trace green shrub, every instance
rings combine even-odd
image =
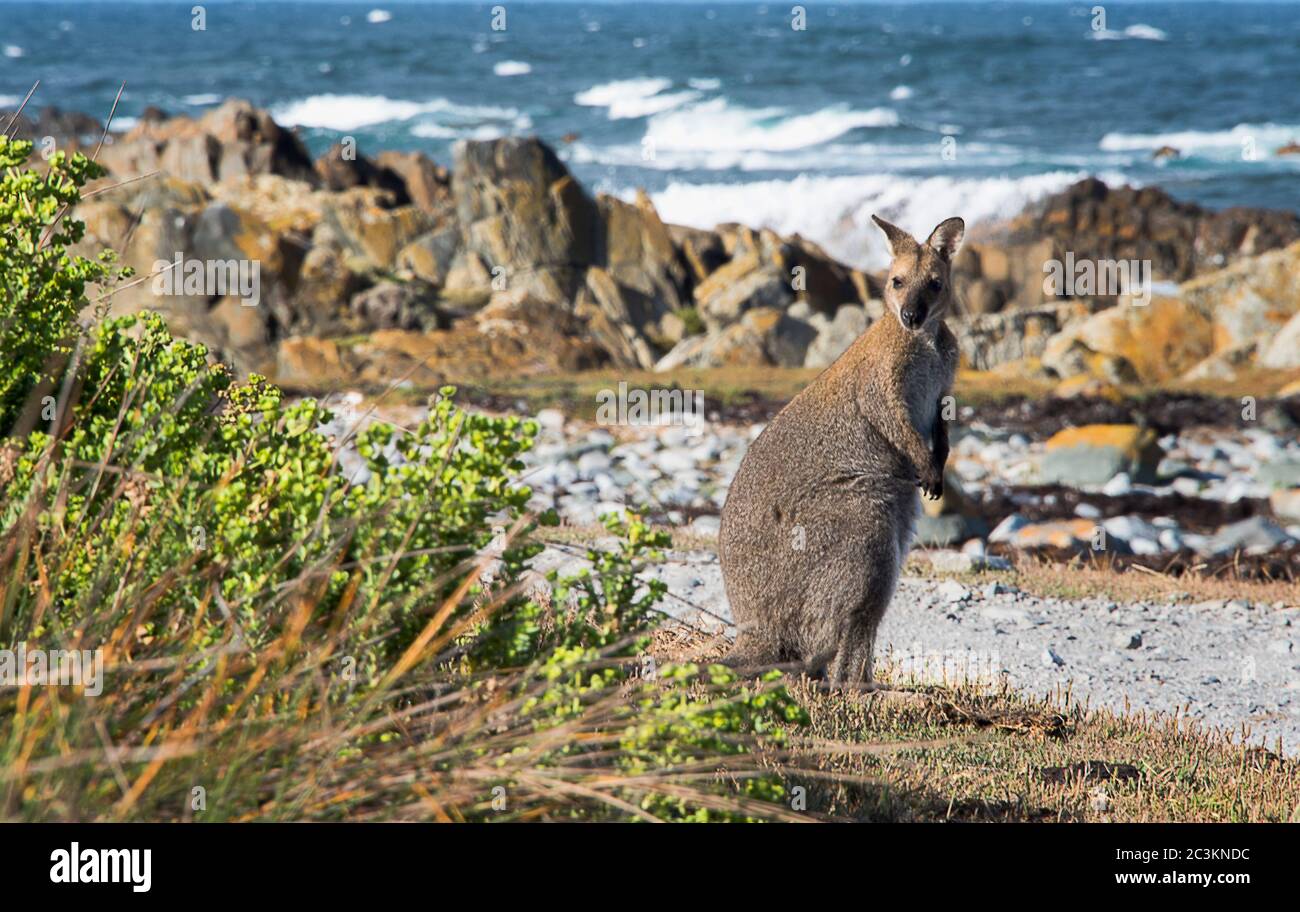
[[[68,354],[78,313],[87,305],[86,286],[130,275],[129,270],[114,270],[115,254],[106,250],[97,261],[67,254],[66,248],[82,240],[85,225],[75,219],[59,219],[63,212],[80,200],[80,187],[105,173],[101,167],[79,154],[54,153],[44,175],[23,167],[32,151],[31,142],[0,137],[0,296],[0,350],[6,362],[0,377],[0,430],[11,427],[29,392],[42,380],[48,378],[58,356]]]

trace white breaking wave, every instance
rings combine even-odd
[[[683,105],[696,100],[700,97],[698,92],[686,91],[675,93],[661,94],[639,99],[631,98],[618,101],[608,107],[608,115],[611,120],[652,116],[681,107]]]
[[[888,107],[857,111],[842,107],[826,108],[812,113],[792,115],[784,108],[755,109],[731,106],[725,99],[719,98],[650,117],[645,137],[656,150],[697,151],[729,151],[751,150],[784,151],[821,145],[857,128],[896,126],[899,122],[897,114]]]
[[[200,93],[183,96],[181,100],[184,104],[196,106],[206,106],[220,103],[224,97],[219,94],[213,93]]]
[[[528,62],[508,60],[496,62],[493,68],[495,75],[503,77],[526,75],[532,72],[532,66]]]
[[[831,143],[811,148],[786,151],[748,150],[681,150],[656,148],[652,157],[647,156],[647,148],[639,142],[597,146],[578,141],[561,152],[562,158],[573,163],[632,167],[660,171],[686,170],[763,172],[820,172],[859,173],[868,169],[891,173],[913,171],[933,172],[943,150],[939,140],[926,143]],[[963,164],[988,168],[1011,168],[1027,164],[1038,169],[1096,169],[1102,167],[1121,167],[1131,164],[1133,156],[1123,152],[1088,155],[1046,154],[1015,145],[971,142],[961,146]]]
[[[675,182],[651,197],[661,217],[668,222],[709,229],[723,222],[737,222],[755,227],[767,227],[783,235],[797,233],[823,246],[831,255],[859,267],[874,269],[887,265],[888,257],[881,233],[869,219],[873,212],[924,238],[942,219],[958,214],[971,224],[1014,216],[1028,204],[1088,176],[1087,171],[1058,171],[1018,178],[906,177],[886,174],[836,177],[811,177],[732,184],[688,184]],[[1102,179],[1113,184],[1126,182],[1123,174],[1102,174]],[[617,195],[630,200],[636,192],[628,188]]]
[[[389,11],[381,9],[373,9],[367,13],[366,19],[368,23],[375,24],[379,24],[391,21],[392,15]]]
[[[671,80],[655,77],[644,77],[601,84],[578,93],[574,97],[575,103],[584,106],[606,108],[609,119],[613,120],[646,117],[672,110],[700,98],[698,91],[686,91],[663,94],[671,85]]]
[[[1127,27],[1121,31],[1103,29],[1090,32],[1089,36],[1094,40],[1125,40],[1130,39],[1156,41],[1166,41],[1168,37],[1167,33],[1160,29],[1146,24],[1138,24]]]
[[[272,107],[272,113],[277,122],[288,125],[338,130],[348,130],[380,123],[407,120],[417,116],[431,114],[447,114],[461,119],[510,121],[523,130],[532,122],[514,108],[474,105],[461,105],[442,98],[424,102],[391,99],[381,96],[323,94]]]
[[[688,85],[692,88],[701,91],[714,91],[721,87],[721,80],[716,78],[692,78],[688,80]]]
[[[913,97],[914,92],[911,87],[904,85],[898,85],[890,93],[891,100],[906,100]]]
[[[585,106],[608,107],[629,99],[643,99],[655,95],[671,86],[671,80],[657,77],[646,77],[614,81],[594,86],[575,95],[575,103]]]
[[[22,99],[18,96],[10,95],[0,95],[0,107],[4,107],[15,106],[20,103]]]
[[[440,140],[451,140],[464,139],[484,141],[501,138],[505,135],[505,131],[502,127],[490,124],[471,127],[451,127],[434,123],[424,123],[411,127],[411,135],[421,138]]]
[[[3,53],[5,57],[12,58],[20,58],[24,56],[25,52],[21,46],[10,44],[3,45]]]
[[[1192,130],[1145,134],[1107,133],[1100,141],[1099,148],[1105,151],[1127,151],[1152,150],[1167,146],[1174,147],[1184,154],[1217,152],[1232,156],[1239,156],[1248,143],[1253,142],[1258,153],[1262,155],[1270,154],[1274,148],[1300,136],[1300,126],[1268,123],[1260,124],[1239,124],[1227,130],[1208,131]]]

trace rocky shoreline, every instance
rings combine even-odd
[[[380,386],[399,376],[420,387],[507,373],[522,376],[598,368],[825,367],[880,313],[880,276],[836,261],[807,239],[729,223],[707,231],[664,223],[644,193],[631,201],[586,192],[546,143],[525,137],[460,143],[449,169],[416,152],[367,154],[338,145],[314,162],[298,137],[246,102],[230,100],[196,120],[149,110],[129,132],[112,135],[99,157],[112,174],[78,210],[88,227],[85,248],[113,247],[141,276],[174,259],[257,262],[261,274],[257,305],[207,288],[160,296],[145,282],[114,296],[113,312],[154,309],[241,371],[258,371],[292,388],[321,391],[348,383]],[[1284,211],[1235,208],[1215,212],[1174,200],[1157,188],[1111,187],[1089,178],[1002,222],[976,225],[953,270],[961,311],[952,320],[968,368],[1060,382],[1060,395],[1108,396],[1119,387],[1223,379],[1262,370],[1260,395],[1296,392],[1300,363],[1300,216]],[[1070,296],[1048,294],[1044,263],[1146,263],[1152,284],[1146,297],[1081,286]],[[19,135],[54,136],[68,145],[98,132],[94,119],[55,110],[18,120]]]

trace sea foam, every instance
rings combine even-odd
[[[1163,42],[1168,39],[1167,33],[1160,29],[1146,24],[1137,24],[1127,27],[1121,31],[1105,29],[1088,32],[1090,38],[1094,40],[1125,40],[1129,39],[1155,41]]]
[[[897,114],[887,107],[859,111],[840,106],[826,108],[807,114],[792,114],[783,108],[748,108],[731,105],[726,99],[716,98],[653,116],[649,119],[645,139],[658,148],[693,151],[759,150],[778,151],[810,147],[831,141],[854,129],[897,126],[899,122]]]
[[[1057,171],[1018,178],[907,177],[887,174],[834,177],[800,176],[792,179],[737,183],[690,184],[675,182],[651,197],[661,217],[667,222],[705,228],[732,221],[756,227],[768,227],[783,235],[797,233],[823,246],[833,256],[860,267],[874,269],[885,265],[888,259],[882,236],[869,217],[875,213],[921,236],[947,217],[960,214],[969,225],[1014,216],[1030,203],[1089,175],[1086,171]],[[1124,183],[1123,174],[1102,174],[1107,183]],[[630,200],[635,192],[631,188],[620,191],[619,195]]]
[[[1273,147],[1300,136],[1300,126],[1270,123],[1252,124],[1243,123],[1225,130],[1187,130],[1145,134],[1112,132],[1105,135],[1099,142],[1099,148],[1104,151],[1125,151],[1152,150],[1167,146],[1174,147],[1184,154],[1223,152],[1235,156],[1247,141],[1253,140],[1260,154],[1270,152]]]
[[[338,130],[349,130],[375,124],[407,120],[421,115],[446,114],[461,120],[480,121],[487,120],[508,121],[523,129],[529,121],[515,109],[486,105],[462,105],[440,98],[424,102],[392,99],[381,96],[322,94],[273,107],[272,113],[277,122],[289,125]]]
[[[526,75],[532,72],[532,65],[526,62],[510,60],[496,62],[493,68],[495,75],[503,77]]]
[[[606,108],[609,119],[613,120],[645,117],[671,110],[698,99],[701,94],[697,91],[684,91],[672,93],[663,92],[672,85],[671,80],[655,77],[643,77],[600,84],[578,93],[574,97],[575,103],[582,106]]]

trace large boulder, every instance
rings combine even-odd
[[[679,313],[689,302],[690,271],[679,253],[667,226],[663,223],[647,195],[640,191],[632,204],[606,195],[598,199],[603,226],[603,265],[589,269],[586,286],[607,311],[623,313],[632,321],[630,327],[641,340],[637,347],[643,352],[638,366],[652,367],[658,350],[667,350],[682,338],[683,323]]]
[[[432,230],[417,237],[399,251],[396,264],[397,268],[402,271],[438,287],[446,285],[462,241],[460,229],[454,220],[446,220]],[[471,282],[490,284],[490,277],[485,271]]]
[[[446,168],[437,164],[422,152],[382,151],[374,161],[380,170],[393,174],[401,180],[406,194],[412,204],[431,214],[441,214],[453,207],[450,184],[450,175]]]
[[[1113,383],[1157,382],[1176,378],[1207,357],[1212,350],[1213,326],[1208,317],[1179,298],[1156,297],[1146,306],[1117,305],[1090,316],[1072,322],[1048,340],[1041,353],[1042,364],[1062,379],[1083,374]]]
[[[1180,291],[1188,306],[1213,321],[1213,352],[1221,352],[1262,340],[1271,341],[1300,310],[1300,243],[1294,243],[1284,249],[1270,251],[1185,283]]]
[[[709,333],[685,338],[655,365],[655,371],[665,371],[685,367],[771,366],[802,367],[809,346],[816,336],[816,330],[809,324],[791,317],[781,309],[770,307],[757,307],[746,311],[738,321]]]
[[[317,179],[311,160],[301,140],[293,133],[280,127],[268,113],[243,100],[231,99],[197,119],[183,117],[142,119],[133,129],[104,147],[100,159],[117,177],[139,174],[159,168],[183,179],[214,181],[253,174],[275,174],[312,183]]]
[[[763,263],[756,251],[732,259],[694,288],[699,313],[706,327],[712,332],[736,323],[751,308],[767,308],[783,310],[795,301],[789,278],[778,266]]]
[[[844,304],[838,308],[834,316],[830,318],[819,312],[807,311],[806,320],[817,333],[806,350],[803,366],[809,368],[823,368],[829,366],[865,332],[871,322],[865,308],[856,304]],[[794,317],[805,312],[798,309],[806,306],[799,302],[790,309],[789,314]]]
[[[989,370],[1009,363],[1042,356],[1050,339],[1072,320],[1087,313],[1078,303],[1067,302],[1020,310],[1008,310],[998,313],[958,317],[949,321],[958,343],[963,365],[976,370]]]
[[[656,359],[655,351],[644,334],[644,329],[663,315],[656,301],[640,292],[622,285],[607,271],[599,267],[590,267],[586,274],[584,287],[579,291],[574,313],[585,321],[587,334],[608,352],[615,366],[647,368],[652,367]]]
[[[403,205],[410,202],[404,180],[394,172],[377,164],[352,148],[336,143],[314,162],[314,168],[324,189],[337,192],[360,186],[376,187],[390,192],[393,205]]]
[[[1075,261],[1122,260],[1150,261],[1154,281],[1180,282],[1300,240],[1300,215],[1280,210],[1237,208],[1215,211],[1175,200],[1158,188],[1110,187],[1093,177],[1081,181],[1030,206],[1010,221],[975,227],[954,264],[954,283],[962,312],[971,316],[1015,308],[1036,308],[1051,301],[1044,288],[1044,264],[1072,255]],[[1114,297],[1079,295],[1097,308],[1115,303]]]
[[[531,271],[554,269],[581,269],[601,263],[603,235],[600,213],[596,203],[574,179],[548,146],[533,138],[506,138],[485,142],[461,142],[455,145],[452,192],[466,250],[480,257],[491,273],[500,268],[509,282]]]

